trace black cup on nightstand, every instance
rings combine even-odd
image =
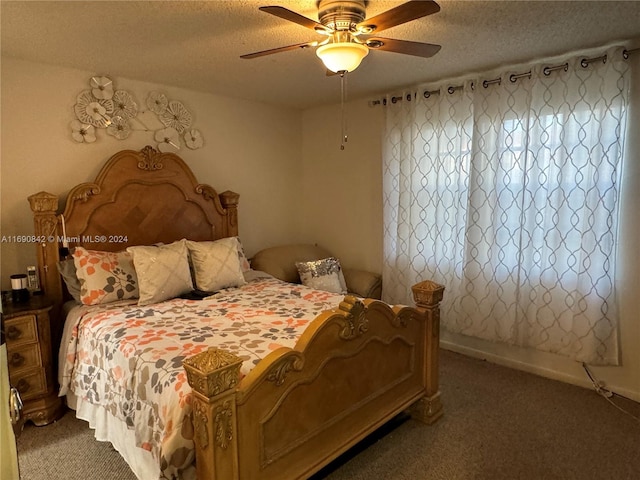
[[[11,281],[12,293],[12,299],[13,303],[27,303],[29,300],[29,291],[27,287],[27,274],[15,274],[10,276]]]

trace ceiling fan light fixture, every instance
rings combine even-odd
[[[368,54],[369,50],[367,47],[361,44],[352,42],[341,42],[337,43],[331,43],[318,47],[316,51],[317,56],[322,60],[326,68],[336,73],[343,71],[350,72],[356,69],[360,64],[363,58]]]

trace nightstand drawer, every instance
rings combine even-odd
[[[25,369],[43,366],[41,362],[41,354],[39,344],[34,343],[23,346],[17,346],[12,345],[7,349],[8,359],[8,364],[11,371],[16,372]]]
[[[45,374],[45,370],[42,368],[37,368],[20,372],[10,373],[10,384],[18,390],[23,401],[47,393],[47,387]]]
[[[36,316],[34,315],[26,315],[6,320],[5,325],[5,331],[7,348],[16,347],[16,346],[38,341],[37,333]]]
[[[57,352],[57,347],[52,344],[52,327],[57,317],[51,300],[44,296],[32,295],[27,303],[10,303],[3,305],[2,326],[7,352],[6,362],[8,367],[10,384],[18,390],[23,401],[23,421],[30,421],[39,426],[48,424],[60,417],[64,410],[61,399],[57,394],[54,356]]]

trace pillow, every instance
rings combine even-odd
[[[249,261],[246,256],[241,242],[239,237],[235,237],[237,241],[238,247],[238,254],[242,272],[246,272],[250,270],[251,270],[250,262]]]
[[[302,284],[311,288],[336,293],[347,294],[346,284],[339,260],[333,257],[329,257],[321,260],[302,262],[296,262],[296,266],[298,270]]]
[[[245,284],[239,253],[241,246],[236,236],[213,241],[204,241],[200,242],[186,241],[193,267],[196,288],[205,291],[216,291],[224,288],[240,286]]]
[[[81,303],[81,293],[80,295],[81,287],[80,282],[77,276],[75,264],[73,258],[70,259],[62,260],[57,263],[58,270],[64,281],[69,293],[76,302]]]
[[[182,240],[167,245],[155,246],[138,246],[128,247],[127,250],[132,256],[139,283],[139,298],[138,305],[146,305],[174,298],[194,290],[189,266],[186,242],[183,238]]]
[[[87,305],[101,304],[138,297],[138,281],[135,269],[130,254],[126,252],[108,252],[89,250],[82,247],[76,247],[73,254],[73,260],[80,286],[80,302]]]

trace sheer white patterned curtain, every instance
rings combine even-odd
[[[387,101],[384,158],[384,299],[393,303],[410,303],[410,285],[428,278],[446,285],[442,319],[443,327],[453,332],[543,350],[594,364],[618,364],[617,316],[614,280],[618,204],[628,88],[628,68],[620,49],[610,49],[603,58],[581,66],[584,55],[563,59],[562,63],[538,63],[513,71],[506,71],[488,82],[480,78],[467,79],[450,89],[451,82],[426,92],[405,93],[402,101]]]

